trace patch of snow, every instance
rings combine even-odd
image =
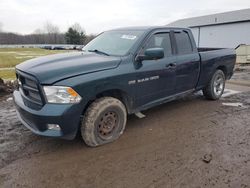
[[[12,101],[13,99],[14,98],[10,97],[5,100],[7,101]]]
[[[222,103],[222,105],[236,107],[244,107],[243,103],[236,102],[234,103]]]
[[[222,97],[226,97],[236,94],[240,93],[242,92],[234,90],[226,89],[225,89],[223,94]]]
[[[242,92],[240,91],[239,91],[228,89],[224,89],[224,94],[223,92],[222,98],[231,96],[232,95],[237,94]],[[195,95],[200,96],[204,95],[203,94],[202,91],[199,91],[195,93]]]

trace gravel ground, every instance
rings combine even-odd
[[[234,80],[241,80],[250,81],[250,72],[242,72],[244,73],[240,72],[236,72],[232,78]]]
[[[192,95],[180,100],[176,101],[145,111],[146,118],[140,120],[134,116],[129,117],[125,133],[118,141],[101,147],[93,148],[86,147],[80,138],[70,141],[41,137],[33,134],[23,126],[17,120],[12,100],[7,96],[0,99],[0,178],[0,187],[117,187],[245,187],[250,187],[250,151],[249,147],[250,141],[250,92],[245,92],[215,101],[209,101],[198,95]],[[226,106],[222,103],[234,103],[239,101],[243,106]]]

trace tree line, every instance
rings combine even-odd
[[[0,22],[0,44],[73,44],[84,45],[94,38],[96,36],[94,35],[87,35],[84,30],[80,25],[80,24],[76,23],[69,27],[66,33],[64,33],[60,32],[59,27],[49,22],[46,22],[43,27],[44,28],[35,30],[32,34],[28,34],[24,35],[16,33],[2,31],[2,25]]]

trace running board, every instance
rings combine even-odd
[[[136,115],[136,116],[141,119],[146,117],[146,115],[142,114],[144,113],[138,112],[134,114]]]

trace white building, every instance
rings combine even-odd
[[[178,20],[174,22],[167,25],[167,26],[180,27],[188,27],[192,30],[196,42],[198,47],[211,47],[232,48],[236,48],[238,45],[243,44],[250,45],[250,9],[245,9],[241,10],[209,15],[205,16],[190,18]]]

